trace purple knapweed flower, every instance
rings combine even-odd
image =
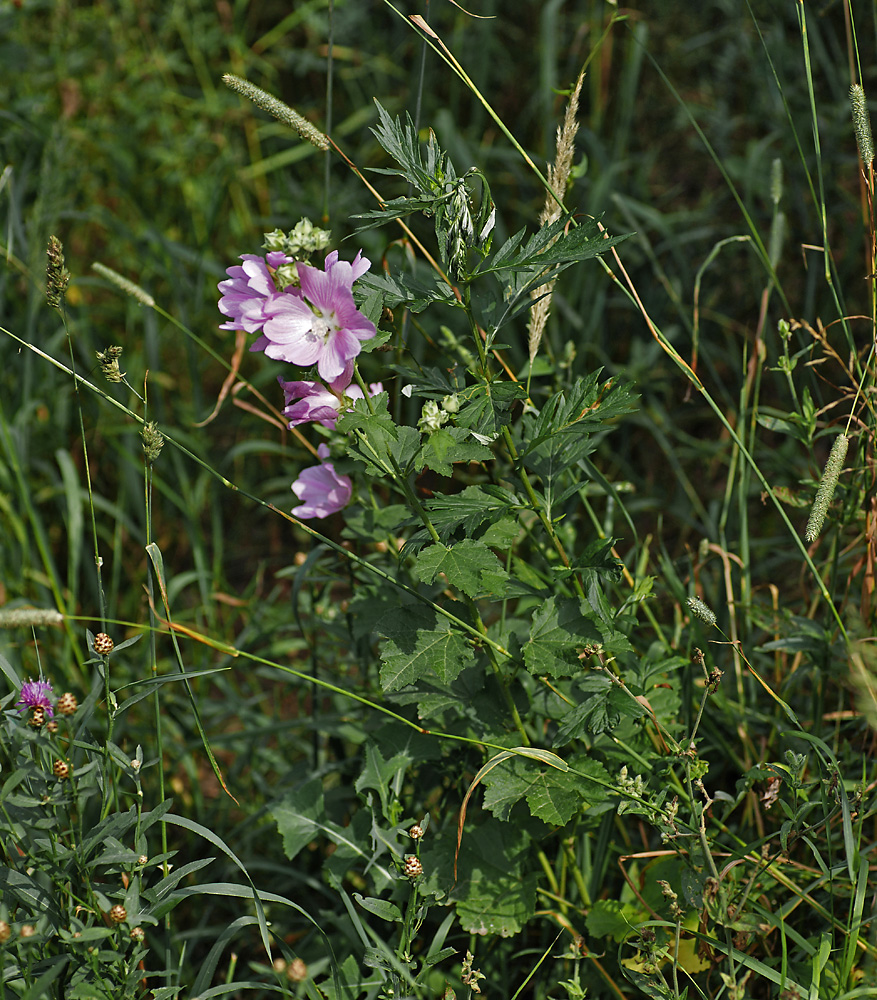
[[[329,455],[329,447],[323,444],[318,447],[318,455],[323,460],[322,464],[304,469],[297,480],[292,485],[292,490],[301,501],[301,505],[292,509],[292,514],[301,519],[324,518],[343,509],[350,500],[352,493],[352,483],[349,477],[336,473],[333,465],[325,460]]]
[[[41,707],[49,717],[53,717],[53,709],[50,697],[53,692],[51,684],[40,679],[39,681],[28,681],[23,684],[20,693],[20,699],[16,704],[22,714],[34,708]]]
[[[264,307],[269,298],[279,293],[274,281],[272,271],[283,265],[291,262],[291,258],[279,251],[272,251],[265,257],[248,254],[242,255],[243,264],[230,267],[226,272],[230,277],[219,283],[218,288],[222,294],[218,309],[230,319],[221,325],[219,329],[243,330],[249,333],[257,333],[265,323]],[[283,294],[296,294],[292,291]]]
[[[357,385],[347,384],[339,385],[340,379],[326,385],[318,382],[304,381],[294,381],[286,382],[281,378],[277,378],[285,394],[285,406],[282,412],[290,420],[289,427],[292,428],[306,422],[317,422],[329,429],[334,429],[339,415],[347,400],[349,408],[353,401],[364,398],[363,390]],[[369,387],[369,395],[374,396],[383,391],[382,383],[372,383]]]
[[[305,264],[298,264],[301,295],[279,293],[268,298],[263,307],[265,319],[260,340],[254,349],[262,346],[267,356],[304,367],[316,364],[321,378],[327,381],[335,380],[351,368],[351,361],[361,352],[361,342],[375,336],[376,328],[355,306],[351,290],[353,282],[369,269],[371,263],[359,253],[353,262],[339,261],[337,250],[326,256],[324,271]]]

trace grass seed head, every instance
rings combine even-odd
[[[835,439],[820,482],[806,528],[805,537],[807,542],[814,542],[820,533],[830,504],[833,498],[838,481],[848,449],[849,439],[845,434],[841,434]]]
[[[864,91],[861,85],[855,83],[850,90],[850,99],[852,116],[855,133],[860,156],[866,168],[874,161],[874,148],[870,121]]]

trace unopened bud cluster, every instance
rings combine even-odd
[[[406,858],[403,869],[405,877],[412,879],[416,878],[423,874],[423,866],[420,860],[414,856],[410,856]]]
[[[66,692],[60,696],[56,705],[57,711],[61,714],[67,716],[73,715],[77,709],[78,703],[74,694]]]
[[[110,636],[105,633],[98,633],[94,638],[94,650],[101,655],[109,655],[112,651],[114,647],[114,643]]]

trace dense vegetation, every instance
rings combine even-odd
[[[1,9],[0,357],[0,750],[0,997],[196,997],[281,994],[338,1000],[462,995],[564,997],[851,997],[877,995],[873,902],[875,669],[874,347],[877,289],[867,105],[851,113],[850,85],[873,93],[877,12],[863,4],[750,4],[727,0],[620,8],[603,0],[423,5],[419,11],[348,1],[122,4],[21,0]],[[243,254],[264,255],[265,233],[292,231],[303,218],[329,235],[290,255],[322,275],[324,249],[372,263],[352,284],[357,316],[374,330],[357,358],[362,397],[336,421],[291,427],[278,380],[330,377],[250,350],[252,330],[220,329],[217,286]],[[314,462],[323,443],[353,499],[326,518],[295,519],[290,485]],[[222,83],[225,73],[252,81],[332,138],[327,153]],[[553,200],[544,175],[566,142],[572,160]],[[530,305],[551,288],[551,311],[536,347]]]

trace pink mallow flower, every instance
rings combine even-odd
[[[290,420],[289,427],[292,428],[306,422],[317,422],[329,429],[334,429],[342,408],[349,408],[355,400],[364,398],[363,390],[357,385],[351,384],[339,385],[340,379],[326,385],[318,382],[302,381],[285,382],[282,378],[277,378],[285,394],[285,406],[282,412]],[[369,395],[374,396],[383,391],[382,383],[372,383],[369,387]]]
[[[337,251],[333,251],[325,258],[325,271],[303,264],[298,265],[301,295],[282,293],[271,296],[263,306],[265,320],[261,337],[253,349],[263,348],[267,356],[303,367],[317,366],[320,377],[327,381],[335,380],[351,368],[350,362],[361,352],[361,342],[372,338],[376,332],[375,326],[356,308],[351,291],[353,282],[369,270],[370,262],[358,253],[353,262],[339,261]]]
[[[27,681],[22,686],[19,700],[16,704],[16,708],[20,706],[20,712],[24,713],[34,708],[39,707],[43,708],[49,717],[53,717],[53,709],[50,697],[53,692],[51,683],[41,681]]]
[[[243,264],[230,267],[226,272],[230,277],[219,283],[218,288],[222,294],[219,304],[219,310],[230,319],[221,325],[219,329],[243,330],[249,333],[258,333],[265,321],[264,308],[267,301],[273,296],[280,294],[275,285],[272,272],[293,259],[279,251],[272,251],[264,257],[248,254],[242,255]]]
[[[328,445],[322,444],[318,448],[318,455],[323,460],[322,464],[304,469],[297,480],[292,485],[292,490],[303,503],[291,510],[298,519],[324,518],[343,509],[349,503],[352,493],[352,483],[349,477],[336,473],[333,465],[324,460],[330,455]]]

